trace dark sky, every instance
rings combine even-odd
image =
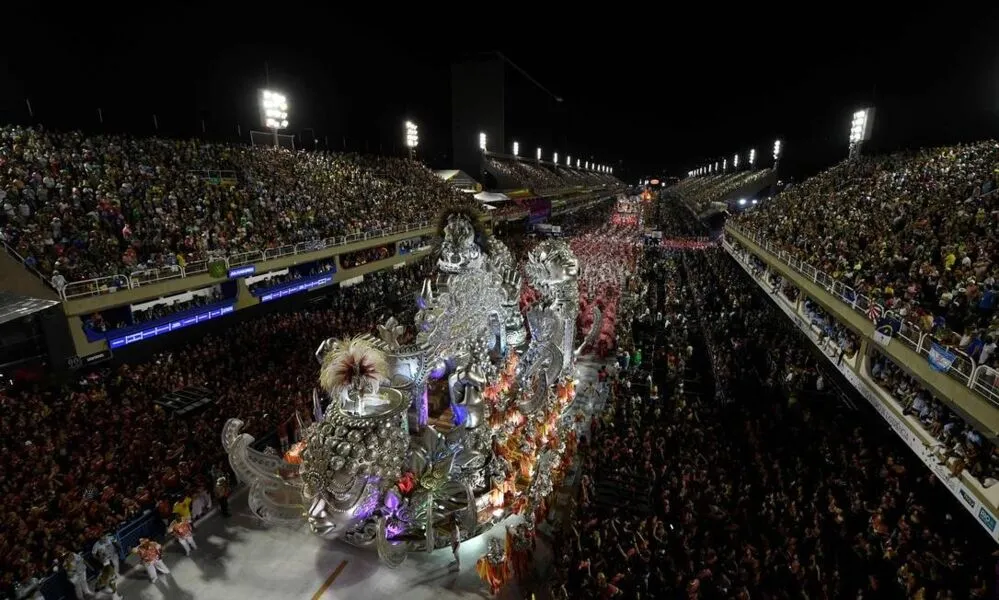
[[[492,24],[486,15],[458,14],[452,19],[431,5],[413,15],[337,12],[278,4],[268,6],[285,17],[239,19],[249,8],[230,11],[172,4],[149,8],[129,7],[119,14],[103,8],[78,13],[14,14],[5,30],[0,58],[0,122],[31,122],[24,99],[30,99],[35,121],[50,127],[153,133],[152,114],[157,114],[161,134],[229,139],[257,124],[256,90],[265,84],[265,63],[273,86],[287,92],[291,106],[291,131],[338,149],[401,152],[403,118],[420,123],[422,156],[434,166],[448,167],[450,147],[449,62],[475,52],[499,50],[565,102],[556,103],[512,70],[507,87],[518,92],[508,99],[507,139],[518,139],[527,155],[539,144],[616,165],[621,176],[679,173],[754,146],[763,165],[768,164],[774,137],[784,140],[786,172],[807,175],[845,156],[848,124],[853,109],[867,103],[878,106],[871,151],[999,136],[999,21],[994,14],[948,11],[922,15],[912,6],[897,15],[879,16],[862,7],[810,8],[798,15],[753,10],[740,14],[718,8],[699,14],[670,13],[587,16],[580,10],[569,20],[523,22],[531,12],[514,11],[517,19]],[[97,107],[101,107],[105,124],[98,124]]]

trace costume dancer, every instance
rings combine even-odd
[[[98,577],[96,587],[96,591],[109,591],[112,600],[122,600],[122,598],[117,592],[118,571],[116,567],[109,562],[104,565]]]
[[[502,541],[498,538],[490,539],[487,553],[478,559],[475,568],[481,579],[489,585],[491,594],[495,596],[506,582],[509,575],[509,567],[507,563]]]
[[[92,548],[91,553],[102,567],[111,565],[116,575],[120,573],[119,554],[120,547],[114,536],[110,534],[106,534],[95,542]]]
[[[162,559],[162,549],[161,545],[147,538],[140,538],[139,545],[134,548],[132,552],[138,555],[148,574],[150,582],[154,583],[158,580],[158,576],[157,572],[167,574],[171,573]]]
[[[62,568],[73,587],[77,600],[84,600],[94,595],[88,584],[86,573],[86,564],[82,556],[76,552],[72,552],[67,554],[63,557],[61,565],[57,564],[56,569]]]
[[[193,537],[193,529],[191,521],[179,516],[172,521],[168,527],[168,532],[176,538],[184,549],[185,554],[189,556],[192,549],[197,550],[197,545]]]

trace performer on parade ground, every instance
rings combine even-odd
[[[477,560],[475,568],[481,579],[489,585],[491,594],[496,596],[509,577],[509,568],[504,550],[504,542],[498,538],[494,538],[489,541],[488,552]]]
[[[122,598],[117,592],[118,572],[116,567],[110,563],[106,563],[103,567],[98,577],[97,582],[95,587],[98,592],[102,591],[106,591],[110,592],[112,600],[121,600]]]
[[[513,572],[519,581],[523,582],[530,578],[533,561],[533,556],[536,545],[535,531],[528,521],[514,527],[506,526],[506,542],[505,549],[508,560],[511,564]]]
[[[214,493],[215,497],[218,501],[222,515],[227,518],[231,516],[228,500],[231,492],[228,480],[225,475],[220,475],[215,482]]]
[[[161,545],[147,538],[140,538],[139,545],[133,548],[132,552],[138,555],[147,572],[151,582],[154,583],[158,580],[158,576],[157,572],[167,574],[171,573],[162,559],[162,549]]]
[[[460,557],[459,552],[461,541],[460,536],[461,534],[457,516],[452,513],[450,526],[451,532],[451,545],[454,561],[449,564],[449,568],[455,570],[460,570]]]
[[[119,551],[120,547],[115,537],[111,534],[106,534],[94,543],[91,553],[102,567],[112,565],[115,574],[120,574],[119,555]]]
[[[67,578],[73,586],[77,600],[85,600],[93,595],[88,583],[86,573],[86,564],[82,556],[74,551],[63,556],[61,563],[56,564],[55,570],[63,569]]]
[[[168,532],[176,538],[184,549],[186,555],[190,557],[190,552],[197,549],[197,545],[193,537],[193,527],[191,521],[178,516],[168,526]]]

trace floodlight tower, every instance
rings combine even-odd
[[[553,154],[553,158],[552,161],[556,166],[558,165],[559,157],[558,153],[556,150]]]
[[[419,139],[418,134],[418,127],[414,122],[407,120],[404,125],[406,147],[408,148],[410,159],[413,159],[417,148]]]
[[[782,151],[782,147],[781,140],[777,139],[774,143],[773,148],[773,156],[774,164],[773,169],[775,173],[777,171]]]
[[[860,155],[863,142],[869,140],[873,123],[875,110],[872,106],[855,111],[851,122],[849,141],[849,159],[855,159]]]
[[[542,158],[542,149],[541,147],[537,147],[536,156],[537,162],[541,162]]]
[[[517,141],[513,141],[512,149],[513,151],[513,156],[516,157],[519,155],[519,144]]]
[[[273,131],[274,141],[275,148],[279,147],[279,139],[278,134],[279,130],[284,129],[288,127],[288,105],[286,97],[282,94],[269,90],[261,90],[261,106],[264,116],[264,122],[265,126]]]
[[[739,162],[739,155],[736,153],[733,158],[733,168],[734,170],[738,170]]]
[[[750,170],[752,170],[754,166],[755,162],[756,154],[755,148],[754,148],[750,150],[749,155],[749,159],[748,159]]]
[[[726,157],[722,162],[722,166],[723,172],[727,172],[727,168],[728,162]]]
[[[482,152],[486,152],[487,148],[487,136],[485,132],[479,132],[479,147]]]

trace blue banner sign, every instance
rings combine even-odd
[[[186,315],[180,318],[147,328],[131,332],[121,337],[109,338],[109,344],[112,349],[149,339],[153,337],[171,332],[186,327],[200,323],[232,313],[235,309],[233,305],[228,305]]]
[[[262,291],[263,293],[259,296],[261,302],[267,302],[305,291],[333,284],[334,274],[325,274],[319,276],[295,281],[268,289]]]
[[[255,274],[255,265],[247,265],[228,270],[228,277],[232,279],[249,276]]]
[[[945,372],[949,370],[956,357],[954,353],[950,352],[940,345],[933,343],[930,351],[928,355],[928,362],[933,369],[940,372]]]

